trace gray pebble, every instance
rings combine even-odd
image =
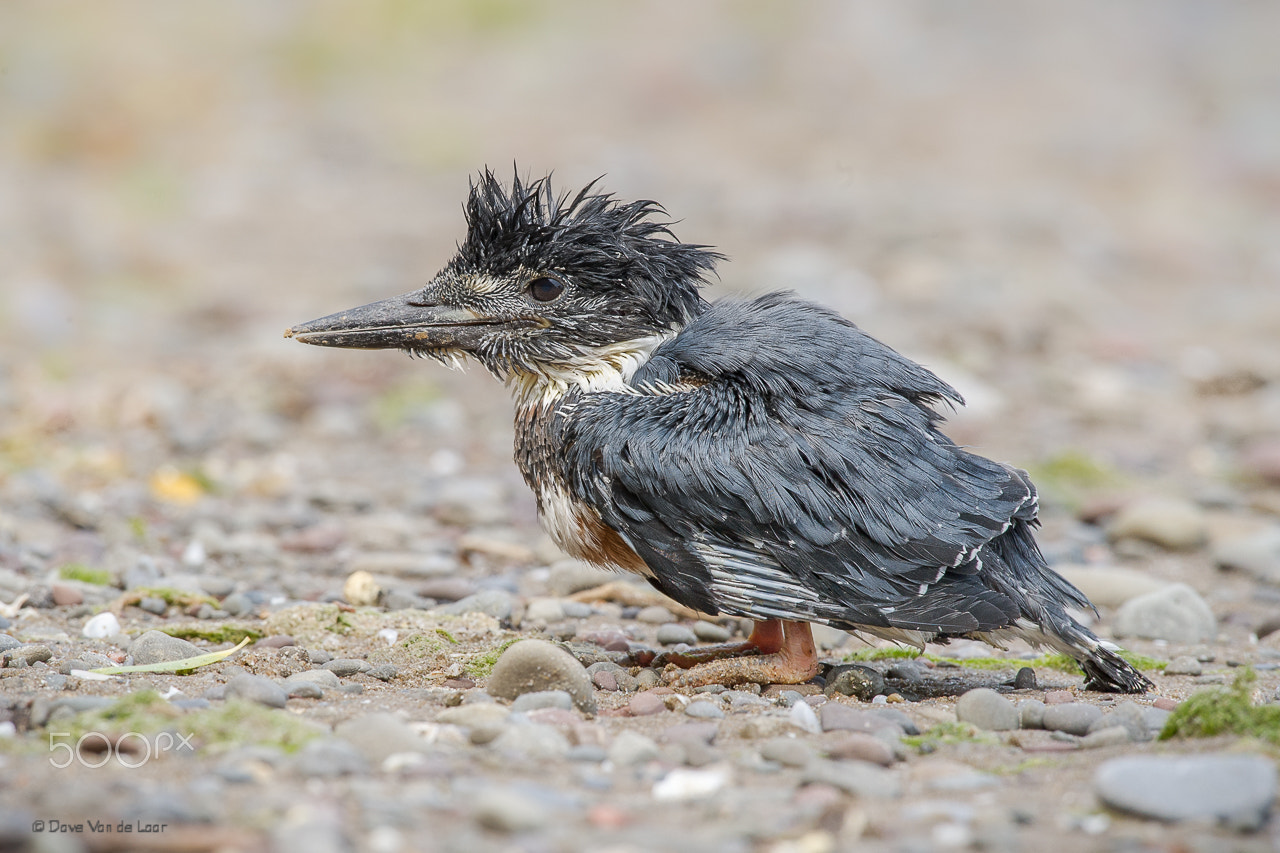
[[[561,708],[569,711],[574,707],[573,700],[569,693],[563,690],[548,690],[521,694],[512,702],[511,711],[520,713],[546,708]]]
[[[1179,675],[1198,676],[1202,674],[1203,668],[1201,663],[1196,657],[1188,655],[1184,655],[1175,658],[1169,662],[1163,671],[1163,675]]]
[[[369,671],[372,667],[367,661],[356,659],[334,659],[323,664],[321,668],[332,672],[339,677],[348,677],[363,672]]]
[[[564,757],[569,761],[589,763],[598,763],[607,759],[608,755],[607,750],[602,746],[595,744],[579,744],[571,747]]]
[[[901,796],[901,782],[896,773],[863,761],[838,762],[818,759],[808,763],[801,777],[803,783],[829,785],[859,797],[874,798],[892,798]]]
[[[728,690],[720,696],[723,700],[728,702],[730,709],[735,712],[741,712],[752,709],[772,707],[773,703],[759,696],[739,690]]]
[[[1139,742],[1151,740],[1155,733],[1147,721],[1146,712],[1153,709],[1141,706],[1131,701],[1125,701],[1120,703],[1092,723],[1088,729],[1090,735],[1111,727],[1123,727],[1131,741]]]
[[[322,649],[316,649],[307,651],[308,659],[312,665],[320,666],[333,660],[333,655],[327,651]]]
[[[52,649],[42,644],[26,644],[2,653],[8,667],[24,667],[48,661],[53,657]]]
[[[804,700],[804,695],[795,690],[784,690],[778,696],[778,704],[783,707],[789,708]]]
[[[561,601],[553,598],[533,598],[527,605],[522,618],[522,624],[540,622],[546,624],[558,622],[566,618],[566,613]]]
[[[1112,540],[1137,539],[1153,543],[1172,550],[1187,550],[1203,545],[1207,538],[1207,524],[1204,512],[1190,502],[1159,497],[1141,499],[1128,504],[1117,512],[1108,526],[1108,535]]]
[[[215,607],[207,603],[203,603],[198,608],[196,614],[196,619],[207,620],[217,620],[229,618],[230,614],[226,611]]]
[[[636,614],[635,619],[641,623],[658,625],[677,622],[677,618],[667,608],[657,605],[652,605],[643,608]]]
[[[20,641],[8,634],[0,634],[0,652],[4,652],[18,647],[22,645]]]
[[[490,747],[498,753],[521,756],[525,758],[543,761],[564,759],[572,746],[564,735],[554,726],[526,723],[522,725],[508,725],[492,740]]]
[[[128,650],[133,659],[133,663],[137,665],[159,663],[180,660],[205,654],[204,650],[185,640],[176,638],[157,630],[152,630],[144,633],[130,644]]]
[[[1047,707],[1043,701],[1035,699],[1027,699],[1018,703],[1018,709],[1020,717],[1020,726],[1024,729],[1043,729],[1044,712]]]
[[[318,738],[308,742],[292,757],[291,764],[295,772],[304,777],[328,778],[351,775],[361,775],[369,772],[369,763],[364,754],[353,744],[342,738]]]
[[[288,698],[319,699],[323,697],[323,690],[318,684],[309,681],[290,683],[286,688]]]
[[[692,630],[698,640],[711,643],[722,643],[728,641],[732,635],[728,628],[713,622],[703,621],[698,621],[693,626]]]
[[[869,701],[875,696],[884,692],[884,678],[875,670],[869,667],[855,664],[835,667],[829,674],[823,692],[827,695],[840,694],[855,697],[863,701]]]
[[[1158,735],[1163,729],[1173,711],[1160,708],[1150,707],[1143,707],[1143,719],[1148,732],[1154,737]]]
[[[236,592],[229,595],[221,601],[221,608],[234,617],[239,617],[252,614],[256,607],[251,597],[243,593]]]
[[[1080,747],[1086,749],[1101,748],[1126,744],[1133,741],[1129,731],[1123,725],[1115,725],[1092,731],[1080,740]]]
[[[1277,769],[1269,758],[1255,755],[1206,754],[1191,756],[1137,756],[1118,758],[1105,762],[1094,775],[1095,794],[1108,806],[1145,817],[1169,821],[1192,819],[1219,819],[1242,829],[1256,828],[1262,825],[1277,793]]]
[[[624,730],[617,735],[607,751],[608,758],[615,766],[630,766],[646,763],[657,758],[659,754],[659,747],[653,740],[646,736],[630,730]]]
[[[633,689],[637,691],[647,690],[659,685],[660,681],[658,673],[652,669],[642,669],[635,678],[636,685]]]
[[[167,612],[168,606],[167,602],[161,598],[150,596],[141,598],[138,603],[138,607],[143,610],[158,615],[163,615]]]
[[[286,678],[283,683],[284,688],[288,691],[295,685],[302,682],[311,683],[325,689],[337,689],[341,684],[337,675],[328,670],[320,669],[313,669],[293,674]]]
[[[337,724],[334,729],[335,735],[353,745],[366,759],[375,764],[379,764],[392,754],[407,752],[419,752],[425,750],[425,741],[414,732],[407,724],[394,714],[379,712],[343,721]]]
[[[369,676],[385,682],[391,681],[397,676],[398,672],[397,667],[391,664],[381,664],[370,668],[367,673]]]
[[[1015,689],[1020,690],[1035,689],[1037,686],[1037,679],[1034,669],[1030,667],[1022,667],[1016,673],[1013,685]]]
[[[584,619],[589,617],[594,614],[594,609],[589,603],[566,600],[561,602],[562,609],[566,618],[579,619]]]
[[[99,668],[114,666],[114,662],[104,655],[93,652],[84,651],[79,653],[75,658],[63,660],[58,667],[59,672],[68,676],[72,670],[88,671]]]
[[[836,701],[830,701],[820,706],[819,715],[823,731],[852,731],[873,732],[890,727],[902,735],[905,731],[899,723],[877,713],[855,709]]]
[[[506,621],[510,619],[514,609],[515,599],[510,593],[497,589],[478,592],[452,603],[434,608],[431,612],[446,615],[462,615],[474,612],[484,613],[500,621]]]
[[[232,677],[226,684],[225,698],[238,698],[259,703],[268,707],[284,708],[287,702],[288,692],[269,678],[248,673],[241,673]]]
[[[1077,736],[1086,735],[1093,724],[1103,716],[1102,711],[1095,706],[1083,703],[1067,703],[1063,704],[1048,705],[1045,709],[1043,717],[1043,726],[1046,730],[1062,732]]]
[[[1185,584],[1174,584],[1162,589],[1133,598],[1120,607],[1115,616],[1114,629],[1117,636],[1164,640],[1175,643],[1188,644],[1205,642],[1215,637],[1217,629],[1216,620],[1210,608],[1195,590]]]
[[[697,636],[691,628],[677,623],[661,624],[656,633],[656,640],[660,645],[669,646],[680,644],[693,645],[697,643]]]
[[[506,788],[484,787],[476,794],[474,816],[478,824],[488,830],[505,833],[525,832],[545,827],[554,817],[542,802],[530,796]]]
[[[566,651],[545,641],[529,639],[517,642],[504,651],[493,668],[487,688],[489,694],[498,698],[513,700],[525,693],[549,690],[564,690],[572,697],[576,706],[585,713],[594,714],[597,707],[593,687],[584,667]]]
[[[710,701],[704,700],[696,700],[691,702],[685,707],[684,712],[687,716],[699,719],[722,719],[725,715],[723,711],[717,704]]]
[[[1005,731],[1017,729],[1020,725],[1020,712],[1009,699],[989,688],[979,688],[965,692],[956,703],[956,715],[958,720],[988,731]]]
[[[547,582],[549,591],[555,596],[566,597],[574,593],[599,586],[617,579],[617,574],[575,560],[565,560],[551,565]]]
[[[805,767],[814,757],[814,751],[804,740],[788,737],[777,737],[764,742],[760,748],[761,755],[765,760],[773,761],[788,767]]]
[[[1212,553],[1215,563],[1222,568],[1245,572],[1264,582],[1272,584],[1280,583],[1280,526],[1273,525],[1263,531],[1214,542]]]
[[[664,742],[687,745],[695,743],[705,745],[712,743],[718,735],[719,725],[713,722],[690,722],[672,725],[663,731],[662,738]]]
[[[886,672],[886,677],[911,682],[918,682],[924,679],[924,668],[917,662],[910,659],[896,662],[890,666]]]

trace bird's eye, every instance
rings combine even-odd
[[[534,278],[528,285],[528,292],[535,301],[542,302],[550,302],[556,300],[564,292],[565,286],[564,282],[556,278],[548,276]]]

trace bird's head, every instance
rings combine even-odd
[[[523,382],[535,378],[571,376],[575,370],[597,370],[602,359],[619,363],[651,348],[698,316],[707,307],[697,291],[721,256],[705,247],[677,242],[665,222],[653,218],[665,212],[651,200],[623,203],[589,185],[575,196],[554,194],[548,178],[523,183],[517,175],[508,189],[487,168],[471,186],[465,209],[467,234],[453,258],[425,287],[400,296],[334,314],[288,329],[285,335],[313,345],[355,348],[397,348],[452,364],[470,355],[503,380]]]

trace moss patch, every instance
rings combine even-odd
[[[902,737],[901,742],[923,753],[934,752],[940,745],[964,743],[984,743],[999,744],[999,740],[995,735],[985,732],[970,724],[957,721],[941,723],[919,735]]]
[[[1249,736],[1280,746],[1280,705],[1253,705],[1252,700],[1252,689],[1257,677],[1252,668],[1245,667],[1236,676],[1231,686],[1198,691],[1184,701],[1174,710],[1160,734],[1159,739],[1210,737],[1225,734]]]
[[[209,604],[215,608],[220,603],[214,598],[206,594],[164,587],[140,587],[128,591],[119,597],[112,605],[112,610],[118,612],[126,606],[135,606],[145,598],[158,598],[164,601],[169,605],[185,609],[191,607],[197,607],[201,604]]]
[[[60,579],[77,581],[100,586],[108,586],[112,584],[113,580],[111,573],[105,569],[95,568],[79,563],[71,563],[63,566],[57,571]]]
[[[259,629],[235,622],[211,622],[209,623],[190,623],[160,626],[159,631],[174,637],[190,640],[201,640],[216,644],[227,643],[237,643],[248,636],[252,642],[263,638],[263,632]]]
[[[1056,653],[1044,654],[1032,659],[1002,658],[998,657],[958,659],[929,654],[922,654],[915,649],[905,648],[876,648],[856,651],[844,656],[845,662],[909,659],[921,658],[937,663],[947,663],[970,669],[989,670],[1019,669],[1025,667],[1049,669],[1079,675],[1081,670],[1077,662],[1068,656]],[[1139,670],[1162,670],[1167,666],[1167,662],[1128,652],[1121,652],[1120,656]]]
[[[504,651],[521,638],[512,638],[505,641],[498,646],[475,655],[464,665],[464,669],[470,677],[477,679],[487,678],[491,673],[497,661]]]

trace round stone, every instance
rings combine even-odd
[[[512,712],[526,712],[548,708],[557,708],[568,710],[574,707],[572,698],[569,693],[563,690],[548,690],[525,693],[517,697],[512,703],[511,708]]]
[[[129,651],[135,665],[153,664],[186,659],[204,654],[204,650],[187,641],[169,635],[157,630],[153,630],[144,633],[130,644]]]
[[[1277,774],[1275,765],[1266,757],[1254,755],[1207,754],[1192,756],[1134,756],[1114,759],[1103,764],[1095,775],[1094,786],[1098,798],[1112,808],[1159,820],[1215,819],[1229,822],[1242,828],[1256,828],[1262,824],[1277,794]]]
[[[512,700],[525,693],[549,690],[563,690],[569,694],[578,708],[585,713],[594,714],[597,708],[593,687],[585,669],[573,656],[561,648],[541,640],[530,639],[517,642],[504,651],[494,666],[487,688],[489,694],[497,698]]]
[[[1034,699],[1026,699],[1017,705],[1020,716],[1020,723],[1022,729],[1042,729],[1046,704],[1042,701]]]
[[[786,737],[777,737],[765,741],[761,747],[761,755],[765,760],[773,761],[788,767],[804,767],[814,756],[812,748],[804,741],[796,738]]]
[[[875,696],[884,692],[884,678],[875,670],[869,667],[854,664],[832,668],[823,691],[827,695],[839,694],[855,697],[863,701],[869,701]]]
[[[104,611],[89,619],[82,628],[82,635],[87,638],[94,639],[104,639],[115,636],[121,632],[121,626],[117,617],[109,611]]]
[[[729,629],[716,623],[704,621],[699,621],[694,624],[692,629],[698,640],[711,643],[722,643],[728,641],[732,635]]]
[[[1163,589],[1134,598],[1123,605],[1116,614],[1114,628],[1116,636],[1163,640],[1175,643],[1189,644],[1205,642],[1212,639],[1217,631],[1216,620],[1212,611],[1197,592],[1185,584],[1173,584]]]
[[[1197,676],[1202,674],[1202,666],[1200,662],[1195,656],[1185,655],[1174,658],[1166,667],[1163,672],[1164,675],[1180,675]]]
[[[628,704],[628,708],[632,716],[647,716],[659,713],[667,709],[662,697],[650,692],[642,692],[633,697]]]
[[[229,699],[238,698],[275,708],[285,708],[288,696],[285,690],[269,678],[248,673],[241,673],[232,677],[226,684],[225,696]]]
[[[1083,703],[1066,703],[1065,704],[1046,706],[1043,717],[1043,727],[1050,731],[1058,731],[1079,736],[1085,736],[1093,724],[1103,716],[1103,712],[1097,707]]]
[[[691,702],[685,707],[684,711],[687,716],[699,719],[719,719],[725,716],[723,711],[718,704],[705,700],[696,700]]]
[[[656,640],[660,645],[669,646],[680,644],[693,645],[697,642],[697,636],[693,630],[686,626],[676,623],[661,624],[656,633]]]
[[[1020,715],[1018,710],[1010,700],[990,688],[979,688],[965,692],[957,702],[956,709],[957,719],[988,731],[1005,731],[1020,728]]]
[[[1207,541],[1208,529],[1204,512],[1189,502],[1166,498],[1147,498],[1130,503],[1119,510],[1108,527],[1108,536],[1114,540],[1129,538],[1147,541],[1172,550],[1187,550],[1201,546]]]

